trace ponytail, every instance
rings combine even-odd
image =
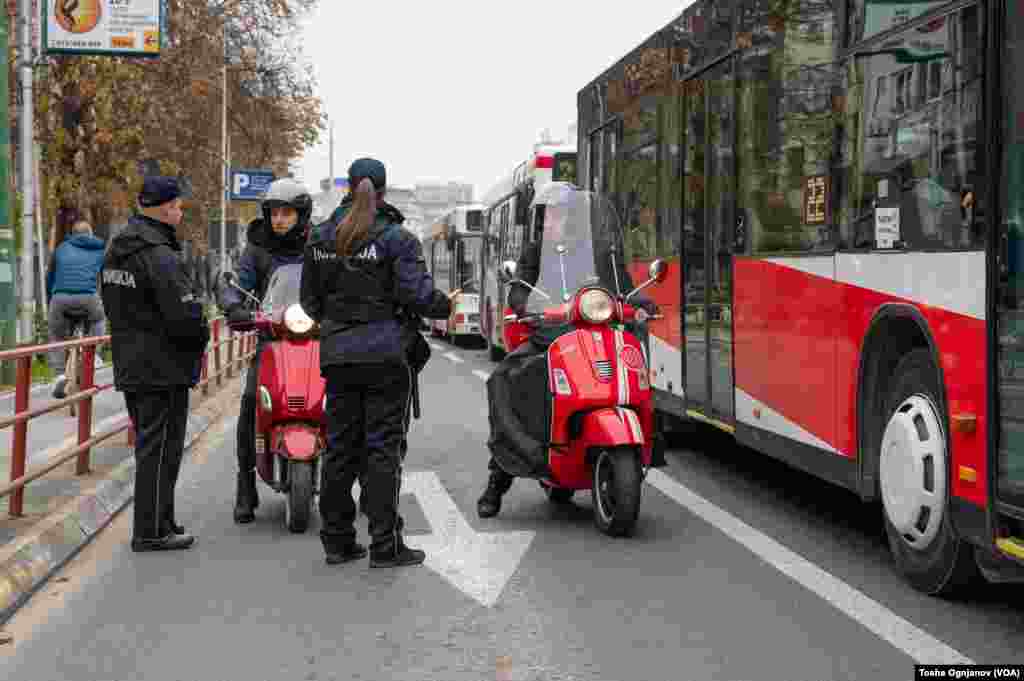
[[[336,252],[339,257],[349,256],[353,246],[362,242],[368,234],[376,219],[377,207],[377,197],[373,182],[368,178],[364,178],[359,183],[356,189],[352,207],[337,228],[336,241]]]

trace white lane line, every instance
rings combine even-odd
[[[465,360],[460,357],[453,352],[449,352],[444,354],[445,357],[454,362],[459,363],[463,363]]]
[[[920,664],[974,664],[973,660],[928,634],[879,603],[700,496],[659,470],[651,469],[646,479],[651,485],[730,537],[787,576],[813,592],[881,638],[907,654]]]
[[[489,380],[490,373],[485,371],[479,370],[474,370],[472,373],[476,376],[485,381]]]

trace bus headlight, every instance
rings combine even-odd
[[[606,322],[611,318],[614,311],[614,302],[611,296],[603,290],[597,289],[591,289],[582,294],[580,298],[579,305],[580,314],[589,322],[594,323],[602,323]]]
[[[293,304],[286,309],[284,316],[284,324],[288,331],[294,334],[301,335],[308,333],[313,327],[315,323],[313,319],[308,316],[299,304]]]

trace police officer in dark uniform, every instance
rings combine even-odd
[[[402,227],[403,214],[382,200],[387,182],[384,165],[375,159],[357,159],[348,170],[352,190],[329,220],[314,230],[307,245],[301,285],[301,303],[305,311],[321,324],[321,370],[327,381],[328,450],[323,461],[323,484],[319,500],[322,519],[321,539],[330,565],[363,558],[367,549],[356,541],[353,483],[365,469],[366,510],[369,520],[371,567],[392,567],[423,563],[425,552],[407,547],[401,535],[403,522],[398,513],[399,492],[415,373],[424,365],[430,349],[418,331],[418,316],[443,320],[450,315],[451,303],[444,293],[435,289],[417,237]]]
[[[184,448],[190,388],[198,383],[201,359],[210,337],[208,325],[201,303],[195,297],[181,257],[182,248],[175,232],[182,219],[181,191],[175,178],[147,177],[138,198],[140,210],[111,242],[101,272],[101,293],[110,328],[115,388],[123,394],[136,434],[136,472],[132,550],[147,551],[189,548],[195,540],[174,519],[174,494]]]
[[[282,178],[271,183],[262,201],[262,218],[253,221],[248,228],[246,247],[239,261],[237,283],[239,287],[261,301],[273,273],[283,265],[302,263],[313,206],[312,197],[302,184],[290,178]],[[261,334],[254,359],[246,374],[236,434],[238,468],[234,517],[235,523],[248,523],[254,521],[254,512],[259,503],[256,482],[255,426],[259,361],[264,346],[270,339],[269,332]],[[252,321],[254,313],[250,298],[234,287],[222,281],[219,290],[221,307],[225,310],[229,324]]]

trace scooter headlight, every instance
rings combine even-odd
[[[284,324],[288,331],[295,334],[300,335],[308,333],[313,327],[315,323],[313,319],[308,316],[299,304],[294,304],[285,309],[284,320]]]
[[[614,302],[611,296],[605,291],[598,289],[590,289],[582,294],[580,298],[579,305],[580,314],[589,322],[594,323],[605,323],[612,317],[614,310]]]

